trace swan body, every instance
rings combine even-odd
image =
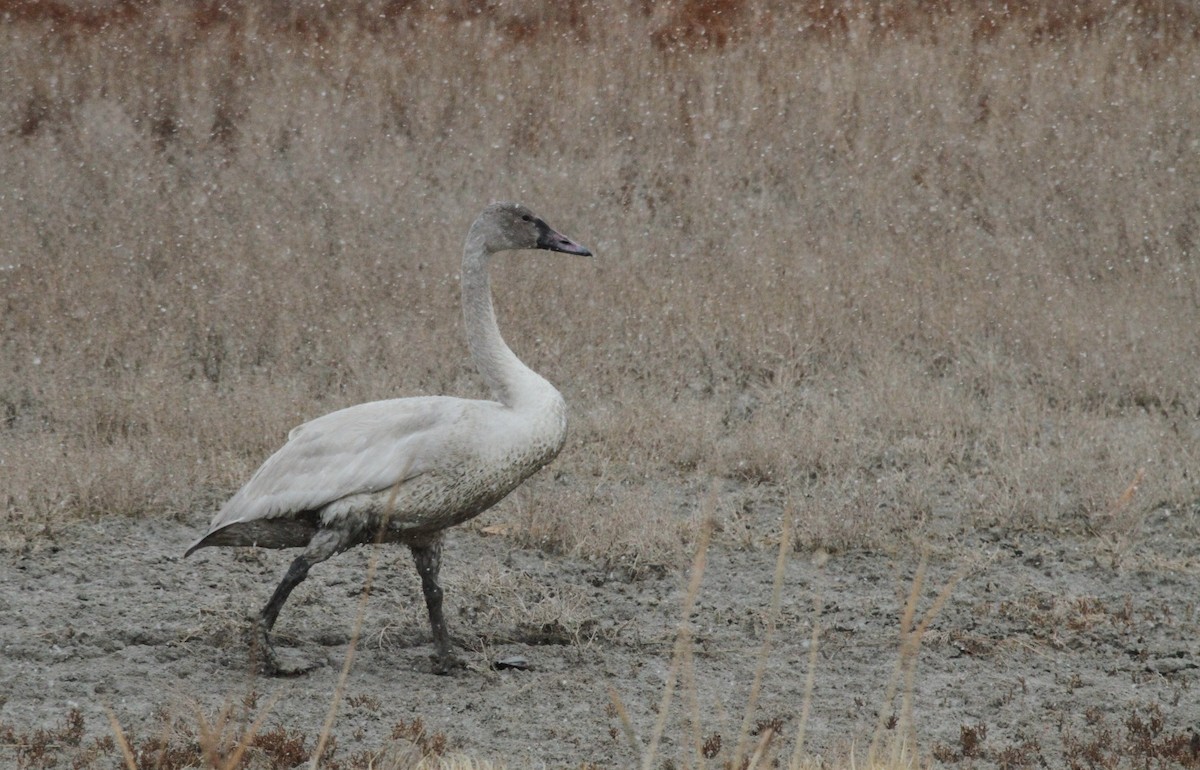
[[[565,405],[557,392],[548,395],[543,409],[526,415],[496,402],[439,397],[393,399],[357,405],[319,417],[292,430],[285,445],[270,457],[214,517],[208,534],[189,549],[218,545],[280,547],[305,546],[317,527],[351,526],[369,533],[371,541],[402,542],[412,535],[435,532],[459,524],[488,508],[557,455],[566,437]],[[297,512],[313,512],[316,516],[297,516]]]
[[[357,405],[321,416],[290,431],[287,441],[215,515],[208,530],[184,555],[209,546],[304,547],[255,624],[262,653],[260,665],[267,674],[283,671],[268,635],[286,598],[313,565],[356,545],[374,542],[404,543],[411,548],[421,577],[436,647],[435,670],[445,674],[452,662],[437,577],[440,566],[442,532],[487,510],[556,456],[565,442],[567,424],[563,397],[550,383],[523,364],[502,340],[496,322],[487,270],[491,254],[505,250],[542,249],[590,257],[588,250],[552,229],[522,205],[503,203],[487,206],[469,230],[463,257],[462,298],[468,341],[474,363],[493,391],[494,401],[437,396],[393,399]]]

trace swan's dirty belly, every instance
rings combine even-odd
[[[473,518],[502,499],[531,475],[552,460],[560,445],[559,441],[527,455],[518,462],[484,468],[476,467],[424,474],[389,489],[346,496],[317,509],[235,523],[211,533],[202,542],[203,546],[253,546],[267,548],[307,547],[321,529],[339,533],[340,548],[374,542],[400,542],[415,545],[428,541],[440,531]]]
[[[498,502],[546,463],[548,459],[537,464],[490,474],[457,474],[429,473],[384,491],[349,496],[328,505],[321,511],[322,528],[354,530],[358,542],[418,542],[435,533],[473,518]]]

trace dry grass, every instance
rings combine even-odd
[[[610,713],[618,718],[634,756],[640,756],[643,770],[659,767],[706,768],[709,760],[720,770],[753,770],[784,767],[793,770],[833,766],[864,767],[876,770],[900,770],[924,766],[918,752],[912,700],[919,652],[928,627],[941,610],[961,576],[952,577],[918,618],[918,607],[925,592],[926,559],[923,555],[912,580],[900,618],[900,647],[895,669],[883,692],[877,724],[861,765],[855,758],[853,744],[831,765],[819,756],[811,756],[804,740],[814,700],[814,688],[821,634],[821,599],[814,593],[808,666],[801,709],[795,724],[785,726],[791,717],[762,717],[759,706],[769,659],[780,614],[780,601],[784,588],[794,510],[785,513],[766,616],[766,627],[756,658],[755,672],[739,728],[722,724],[709,712],[702,717],[696,681],[692,616],[706,566],[713,525],[712,517],[706,514],[687,579],[672,656],[652,731],[643,744],[618,692],[610,688]],[[674,757],[660,748],[660,741],[669,724],[682,739]],[[680,717],[671,713],[677,689],[682,705]],[[790,732],[791,754],[783,753]],[[705,513],[712,514],[712,496]],[[899,710],[892,710],[899,694]]]
[[[790,496],[808,498],[796,535],[803,545],[906,547],[936,520],[949,532],[993,525],[1121,532],[1152,507],[1195,501],[1200,409],[1199,275],[1200,69],[1195,17],[1172,3],[1078,4],[1092,15],[1068,18],[1026,9],[983,25],[970,14],[881,16],[883,5],[845,3],[837,19],[797,5],[683,2],[647,15],[638,4],[608,0],[547,11],[532,3],[456,4],[441,14],[368,1],[339,17],[310,4],[265,11],[238,5],[4,3],[0,173],[0,284],[3,288],[0,435],[5,542],[31,546],[83,515],[207,515],[300,420],[365,399],[434,392],[482,396],[462,343],[455,279],[462,232],[484,201],[520,198],[600,254],[594,265],[539,256],[507,258],[496,270],[501,322],[514,348],[567,394],[574,436],[560,460],[500,515],[516,539],[554,549],[643,563],[681,559],[696,531],[692,505],[713,476],[730,480],[719,505],[719,537],[754,543]],[[1115,502],[1144,469],[1137,495],[1111,523]]]

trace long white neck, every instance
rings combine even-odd
[[[503,340],[498,327],[493,305],[488,268],[489,256],[483,245],[483,238],[472,231],[467,240],[463,258],[461,284],[465,327],[471,356],[478,370],[487,382],[496,400],[513,409],[534,409],[544,406],[548,400],[562,400],[551,384],[520,361]]]

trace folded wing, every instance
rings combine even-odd
[[[358,405],[319,417],[290,431],[287,443],[266,460],[245,485],[215,514],[208,533],[189,549],[221,543],[211,536],[228,527],[263,520],[285,518],[317,510],[348,495],[381,491],[439,467],[452,424],[458,419],[466,402],[459,399],[430,397],[387,400]]]

